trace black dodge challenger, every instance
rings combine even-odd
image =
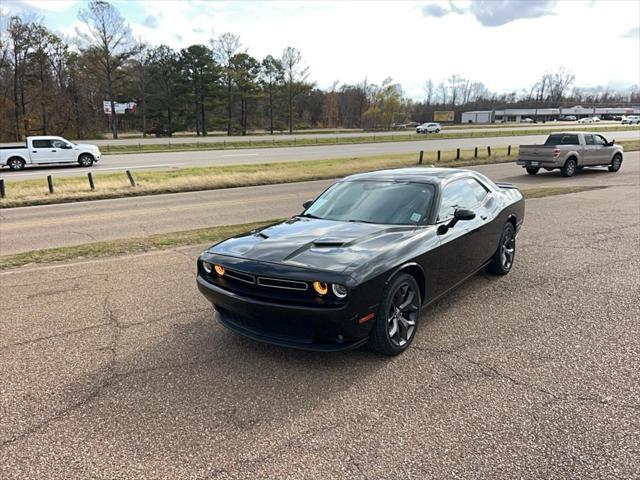
[[[199,257],[197,283],[200,290],[214,306],[223,325],[253,339],[289,347],[327,351],[350,349],[366,344],[375,351],[389,355],[401,353],[409,346],[415,336],[421,308],[431,303],[483,268],[496,275],[507,275],[514,262],[517,234],[524,220],[524,198],[516,187],[506,184],[496,184],[481,174],[469,170],[420,167],[380,171],[350,176],[334,184],[313,201],[305,202],[303,213],[281,223],[245,233],[213,245]]]

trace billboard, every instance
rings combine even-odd
[[[434,121],[439,122],[453,122],[454,120],[454,111],[434,111]]]
[[[128,102],[124,103],[114,102],[115,114],[136,113],[137,106],[136,102]],[[112,115],[111,106],[111,101],[103,101],[103,110],[106,115]]]

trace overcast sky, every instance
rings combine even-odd
[[[271,2],[267,1],[149,0],[112,1],[127,19],[135,36],[153,44],[165,43],[177,49],[196,43],[207,43],[211,37],[229,31],[240,35],[243,45],[251,55],[261,58],[268,54],[279,55],[286,46],[294,46],[300,50],[309,69],[311,79],[324,89],[336,81],[343,83],[359,83],[366,75],[370,82],[378,83],[388,76],[402,84],[407,95],[421,99],[425,80],[431,78],[436,82],[455,73],[486,84],[489,89],[499,92],[526,89],[547,70],[553,71],[562,66],[574,72],[578,85],[620,87],[640,83],[640,1],[636,0],[520,0],[410,1],[301,1]],[[85,2],[77,0],[1,0],[0,7],[7,14],[29,11],[39,15],[52,30],[70,36],[82,25],[76,14]]]

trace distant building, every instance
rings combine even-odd
[[[529,118],[538,122],[558,120],[568,116],[575,116],[577,119],[596,116],[601,117],[611,116],[634,115],[640,114],[640,106],[630,107],[591,107],[576,106],[572,107],[544,108],[523,108],[503,109],[463,112],[461,118],[461,123],[465,124],[470,123],[493,123],[520,122],[525,118]]]

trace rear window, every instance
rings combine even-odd
[[[546,139],[545,145],[579,145],[579,140],[577,135],[573,134],[552,134]]]

